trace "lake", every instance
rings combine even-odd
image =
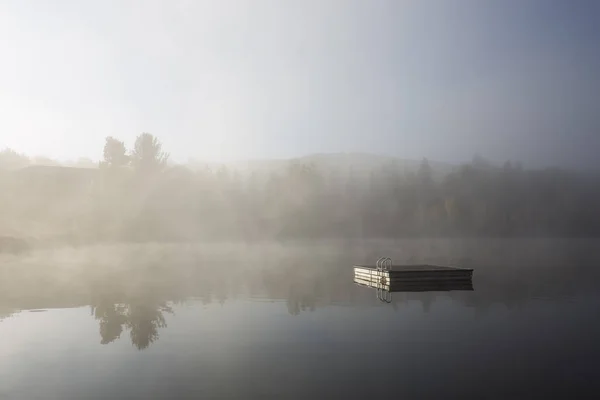
[[[84,248],[40,250],[24,256],[3,256],[0,262],[0,399],[43,399],[372,398],[376,396],[411,399],[429,398],[528,399],[546,396],[583,398],[600,390],[600,370],[596,367],[600,354],[600,240],[588,239],[416,239],[406,240],[335,241],[314,243],[174,244],[99,245]],[[396,262],[434,262],[474,268],[473,291],[421,292],[397,292],[389,304],[378,301],[375,290],[353,284],[353,264],[372,263],[380,256],[390,256]]]

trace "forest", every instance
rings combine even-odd
[[[31,241],[62,241],[74,244],[117,241],[158,242],[241,240],[245,241],[338,238],[479,237],[592,237],[600,235],[600,176],[595,173],[586,173],[553,168],[532,170],[523,168],[520,163],[493,164],[480,157],[439,175],[425,158],[414,168],[407,168],[393,162],[385,163],[365,174],[352,170],[334,170],[290,160],[286,166],[271,171],[246,173],[224,166],[214,168],[172,164],[158,137],[147,133],[139,135],[131,149],[118,139],[107,136],[101,162],[80,161],[79,165],[65,166],[51,160],[30,159],[9,149],[0,152],[0,236],[22,238]]]

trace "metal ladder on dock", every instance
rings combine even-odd
[[[392,299],[392,293],[388,291],[383,288],[383,272],[387,271],[391,271],[393,263],[391,258],[387,257],[382,257],[377,260],[376,264],[377,276],[377,297],[379,301],[387,303],[391,303]]]

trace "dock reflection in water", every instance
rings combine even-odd
[[[380,281],[368,280],[355,277],[354,282],[356,285],[368,288],[375,289],[379,300],[386,303],[392,303],[392,293],[399,292],[439,292],[462,291],[474,291],[472,279],[455,281],[439,281],[403,282],[383,283]]]

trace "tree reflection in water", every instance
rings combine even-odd
[[[134,300],[124,303],[116,303],[112,302],[108,299],[104,299],[91,306],[94,318],[99,321],[99,327],[101,339],[101,344],[108,344],[114,341],[120,337],[124,330],[129,330],[130,338],[132,343],[137,349],[142,350],[147,348],[159,338],[159,328],[166,328],[167,326],[164,313],[174,314],[171,306],[164,302]]]

